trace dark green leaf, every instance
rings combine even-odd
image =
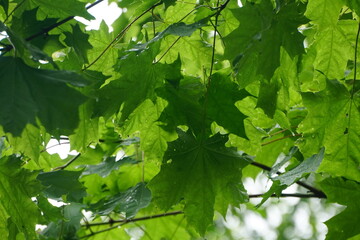
[[[32,8],[38,7],[42,17],[44,18],[46,17],[50,17],[65,18],[71,16],[79,16],[89,20],[94,19],[94,17],[90,14],[89,14],[85,8],[86,3],[78,1],[79,0],[69,0],[65,1],[59,0],[53,0],[49,1],[45,0],[29,0],[31,1],[26,1],[25,4]]]
[[[273,184],[269,190],[263,195],[263,198],[260,204],[262,204],[274,193],[279,196],[283,190],[287,187],[293,184],[304,176],[316,171],[324,157],[325,148],[322,148],[319,153],[310,157],[306,159],[293,169],[282,174],[276,177],[272,177],[273,183]]]
[[[82,64],[87,63],[88,63],[87,50],[92,49],[92,45],[88,42],[89,36],[88,34],[83,33],[81,29],[80,28],[79,24],[74,25],[76,26],[72,25],[72,33],[68,32],[64,33],[66,37],[64,41],[67,45],[73,48],[79,59],[79,60]]]
[[[61,199],[62,195],[66,195],[68,201],[74,201],[76,202],[83,198],[86,194],[85,189],[78,179],[82,173],[81,171],[74,171],[58,170],[60,171],[46,172],[40,173],[37,178],[43,185],[48,187],[43,191],[46,197],[56,199]]]
[[[347,205],[347,208],[339,214],[324,223],[328,226],[328,233],[325,239],[334,239],[345,240],[357,235],[360,234],[359,221],[360,223],[360,207],[358,203],[358,199],[360,198],[360,184],[357,182],[340,178],[327,178],[321,182],[321,186],[324,191],[330,202],[336,202],[343,205]]]
[[[86,175],[95,174],[95,173],[104,178],[108,176],[112,171],[117,170],[123,165],[128,164],[135,164],[139,161],[137,161],[130,157],[125,157],[121,159],[116,161],[115,157],[108,157],[102,162],[96,165],[90,165],[80,166],[85,168],[82,173],[82,176]]]
[[[83,86],[87,83],[82,77],[74,73],[65,71],[55,71],[35,69],[25,65],[19,58],[5,57],[0,57],[0,102],[7,102],[8,104],[0,106],[0,123],[6,132],[10,132],[15,135],[20,135],[22,131],[27,123],[35,124],[36,117],[40,119],[41,123],[45,126],[48,131],[54,134],[61,132],[65,134],[70,132],[77,126],[78,116],[78,107],[86,98],[77,91],[66,84],[71,84],[75,86]]]
[[[56,222],[52,222],[41,232],[41,236],[47,239],[57,239],[60,235],[64,239],[77,239],[77,232],[81,227],[80,222],[84,217],[81,211],[84,207],[82,204],[74,203],[69,204],[71,205],[66,205],[63,209],[63,219]]]
[[[9,0],[0,0],[0,6],[2,6],[6,14],[8,14],[9,2]]]
[[[210,88],[208,92],[208,102],[207,104],[209,117],[230,132],[242,137],[247,138],[245,132],[244,124],[244,120],[246,116],[240,112],[238,108],[236,108],[235,103],[249,95],[245,90],[239,90],[236,84],[232,82],[228,76],[223,75],[219,74],[214,74],[216,75],[211,76],[211,83]]]
[[[126,218],[130,218],[134,217],[139,210],[146,207],[150,204],[151,198],[151,193],[146,187],[145,183],[138,183],[137,185],[129,189],[125,192],[118,194],[105,201],[101,201],[91,206],[90,209],[101,215],[107,215],[114,211],[120,213],[125,213]]]
[[[12,18],[12,22],[11,27],[10,29],[20,36],[25,39],[38,32],[56,23],[58,19],[54,18],[47,18],[40,21],[36,16],[39,8],[35,8],[24,12],[21,16],[15,16]]]
[[[31,198],[41,191],[41,186],[37,180],[36,181],[37,172],[32,172],[20,167],[21,161],[20,159],[14,156],[4,157],[0,159],[0,218],[1,222],[0,227],[2,233],[6,233],[1,237],[8,239],[20,233],[27,239],[36,239],[35,228],[34,229],[35,224],[39,222],[40,216],[40,211]],[[17,232],[12,235],[11,230]],[[3,225],[6,229],[1,229]]]
[[[228,137],[218,134],[208,139],[197,139],[192,134],[179,131],[179,139],[170,143],[160,172],[149,184],[155,202],[162,208],[166,210],[177,203],[183,198],[185,202],[185,215],[189,223],[196,228],[199,233],[204,234],[207,228],[213,222],[214,207],[215,203],[222,205],[232,204],[236,205],[246,200],[246,194],[241,184],[241,169],[249,163],[242,157],[233,150],[224,146]]]

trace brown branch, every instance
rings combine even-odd
[[[305,198],[326,198],[326,196],[325,195],[311,194],[292,193],[287,193],[289,194],[284,193],[279,195],[273,194],[269,197],[288,197]],[[259,198],[263,197],[264,194],[251,194],[250,193],[249,198]]]
[[[81,156],[81,153],[78,153],[76,156],[63,165],[58,167],[53,168],[52,171],[54,171],[63,170],[71,164],[78,158]]]
[[[289,129],[296,128],[298,127],[296,126],[292,126],[289,128],[283,129],[269,135],[271,137],[284,132],[289,131],[291,130]]]
[[[121,143],[125,141],[121,139],[117,140],[110,140],[102,139],[98,139],[98,142],[103,143]],[[53,138],[51,139],[61,140],[65,140],[70,141],[69,137],[65,137],[63,136],[59,138]],[[65,144],[64,142],[63,144]]]
[[[111,220],[107,222],[91,223],[83,225],[81,226],[83,227],[96,226],[107,225],[116,223],[120,223],[124,224],[134,222],[147,220],[164,217],[169,216],[173,216],[181,214],[183,214],[183,211],[173,211],[175,212],[171,212],[159,214],[147,216],[137,218],[129,219],[125,219],[115,220],[111,219]]]
[[[303,182],[299,180],[300,181],[294,182],[299,185],[303,187],[314,193],[318,198],[326,198],[326,195],[320,190]],[[266,171],[271,171],[272,168],[263,164],[254,161],[250,163],[252,165],[262,169]],[[283,173],[279,171],[275,172],[279,175],[280,175]]]

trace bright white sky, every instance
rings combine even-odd
[[[104,1],[100,3],[88,10],[90,14],[91,14],[97,19],[89,21],[82,18],[78,18],[78,16],[76,19],[82,22],[87,25],[88,25],[87,30],[94,29],[98,29],[100,25],[100,23],[103,19],[106,22],[110,29],[111,32],[112,30],[111,24],[121,15],[122,11],[117,5],[117,4],[113,2],[109,5],[108,4],[108,0],[104,0]]]

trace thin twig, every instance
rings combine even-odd
[[[292,193],[287,193],[289,194],[284,193],[279,195],[273,194],[269,197],[288,197],[305,198],[326,198],[326,196],[324,195],[310,194]],[[264,194],[251,194],[250,193],[249,198],[259,198],[263,197]]]
[[[78,154],[66,163],[64,165],[57,167],[53,168],[52,171],[62,170],[69,166],[71,164],[78,158],[81,156],[81,153],[78,153]]]
[[[136,218],[130,219],[110,220],[112,221],[107,222],[91,223],[90,223],[86,225],[82,225],[82,227],[96,226],[107,225],[116,223],[120,223],[124,224],[134,222],[142,221],[147,220],[164,217],[169,216],[173,216],[181,214],[183,214],[183,211],[173,211],[175,212],[171,212],[159,214],[148,216]]]
[[[297,181],[296,184],[305,188],[314,193],[317,197],[322,198],[326,198],[326,195],[320,190],[301,181]],[[272,169],[272,168],[263,164],[254,161],[250,163],[252,165],[262,169],[266,171],[271,171]],[[283,173],[279,171],[275,172],[279,175],[280,175]]]
[[[150,235],[142,226],[135,222],[134,223],[135,227],[136,226],[143,231],[143,233],[147,236],[149,240],[153,240],[153,239]]]
[[[290,129],[295,128],[297,128],[297,126],[292,126],[289,128],[283,129],[274,133],[273,133],[269,135],[271,137],[279,134],[287,131],[290,131]]]
[[[99,56],[94,59],[91,63],[83,68],[83,71],[89,68],[97,62],[108,50],[112,45],[122,39],[125,34],[133,24],[137,21],[143,16],[147,13],[152,10],[158,6],[162,4],[162,1],[159,2],[153,5],[143,12],[133,20],[117,35],[107,46],[99,55]]]
[[[101,139],[96,140],[101,143],[121,143],[125,140],[120,139],[118,140],[111,140]],[[70,140],[69,137],[65,137],[63,136],[59,138],[53,138],[51,139],[62,140],[68,140],[68,141]]]
[[[9,18],[11,16],[12,16],[13,13],[19,8],[20,8],[20,6],[27,0],[23,0],[18,4],[17,4],[15,8],[9,13],[3,22],[5,24]]]
[[[125,224],[123,223],[121,224],[119,224],[105,229],[90,233],[90,234],[80,237],[79,239],[83,239],[86,238],[91,237],[100,233],[106,232],[111,230],[114,229],[115,229]]]
[[[65,144],[70,144],[70,142],[60,142],[56,144],[55,144],[45,148],[46,149],[41,150],[40,153],[44,152],[54,147],[59,146]]]
[[[263,146],[279,141],[284,139],[298,136],[302,136],[302,134],[295,134],[293,135],[289,135],[276,139],[270,141],[265,143],[262,143],[261,146]]]
[[[353,98],[354,94],[355,84],[357,72],[357,54],[358,44],[360,32],[360,23],[359,21],[358,28],[356,38],[355,48],[354,61],[354,69],[353,86],[352,92],[351,94],[351,98]]]
[[[352,82],[353,86],[351,92],[351,100],[353,100],[355,92],[355,86],[357,71],[357,54],[358,44],[360,32],[360,23],[359,21],[357,32],[355,46],[354,63],[354,67],[353,84]],[[348,126],[350,126],[351,116],[353,101],[350,101],[349,112],[349,119]]]
[[[182,37],[180,36],[171,44],[172,45],[168,47],[168,48],[159,59],[155,62],[152,64],[156,64],[159,63],[162,59],[170,50],[180,39]]]
[[[155,25],[155,20],[154,13],[154,9],[151,10],[152,16],[152,20],[153,34],[154,38],[156,34]]]

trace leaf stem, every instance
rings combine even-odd
[[[181,38],[181,36],[179,36],[167,49],[159,59],[155,62],[152,64],[156,64],[160,62],[161,60],[170,50]]]
[[[302,134],[295,134],[293,135],[289,135],[276,139],[270,141],[265,143],[262,143],[261,146],[263,146],[279,141],[287,138],[299,136],[302,136]]]
[[[360,20],[359,22],[357,32],[355,46],[354,63],[354,72],[353,83],[353,87],[351,93],[351,98],[352,100],[355,92],[355,84],[357,72],[357,56],[358,44],[360,32]]]

